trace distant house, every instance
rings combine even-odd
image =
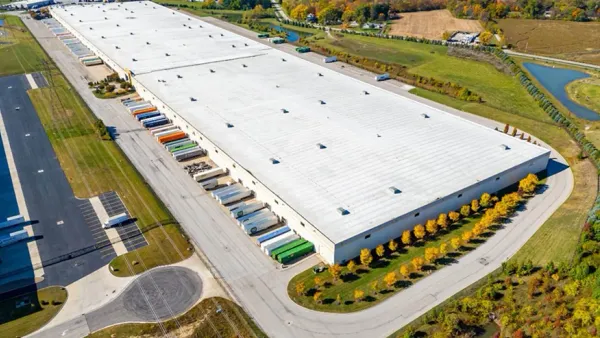
[[[465,32],[457,31],[446,41],[450,43],[465,44],[474,44],[479,43],[478,36],[479,38],[480,33],[478,32]]]
[[[351,27],[356,28],[354,27],[359,27],[360,25],[358,22],[354,21],[353,21],[348,25]]]
[[[317,22],[317,18],[313,13],[309,13],[307,16],[306,21],[309,22]]]
[[[546,18],[552,18],[554,15],[554,11],[550,10],[548,10],[544,12],[543,16]]]
[[[366,23],[361,27],[364,29],[380,29],[384,26],[382,24],[374,23]]]

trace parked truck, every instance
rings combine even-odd
[[[248,223],[249,224],[244,225],[243,229],[245,230],[247,234],[251,235],[275,225],[279,222],[278,217],[274,215],[264,218],[260,219],[256,221]]]
[[[186,133],[182,131],[179,131],[172,134],[166,135],[164,135],[158,138],[158,142],[162,144],[166,143],[167,142],[179,140],[186,138]]]
[[[301,46],[303,47],[297,47],[295,50],[299,53],[306,53],[311,51],[309,47],[305,46]]]
[[[278,262],[282,264],[286,264],[293,260],[303,256],[314,251],[314,246],[312,242],[307,242],[302,245],[285,252],[281,254],[277,257]]]
[[[324,63],[332,63],[337,61],[337,57],[335,56],[328,56],[323,59]]]
[[[388,73],[384,73],[384,74],[377,75],[375,78],[376,81],[384,81],[390,79],[390,75]]]
[[[195,174],[193,177],[196,181],[201,181],[206,179],[215,177],[226,173],[226,170],[222,168],[218,167],[206,171]]]
[[[253,202],[243,202],[239,204],[235,208],[230,211],[232,217],[237,218],[249,214],[253,212],[262,209],[264,206],[264,202],[255,201]]]
[[[271,256],[273,259],[277,259],[277,256],[300,245],[302,245],[308,242],[307,240],[303,239],[298,239],[274,250],[271,252]]]
[[[103,228],[107,229],[123,223],[128,220],[129,220],[129,217],[126,212],[107,218],[103,224]]]
[[[200,184],[204,190],[214,189],[217,186],[218,182],[217,178],[213,178],[200,182]]]
[[[270,255],[272,251],[282,246],[292,242],[300,238],[297,234],[291,232],[284,235],[275,238],[270,241],[263,243],[264,244],[261,248],[265,254]]]
[[[288,225],[281,227],[265,234],[257,238],[257,243],[260,244],[285,233],[290,231],[290,229]]]

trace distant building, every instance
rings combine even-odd
[[[317,22],[317,18],[313,13],[309,13],[307,16],[306,21],[309,22]]]
[[[457,31],[447,40],[449,43],[468,44],[473,44],[478,43],[478,38],[480,34],[479,32],[465,32]]]

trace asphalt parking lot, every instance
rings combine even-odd
[[[96,250],[88,252],[96,243],[79,207],[80,201],[74,196],[68,181],[58,161],[55,153],[26,91],[30,88],[24,74],[0,78],[0,111],[8,134],[2,137],[8,137],[30,219],[36,221],[32,226],[41,259],[44,263],[44,280],[37,286],[56,285],[67,285],[100,268],[108,263],[109,259],[103,258],[100,252]],[[18,285],[25,286],[32,283],[31,265],[28,251],[9,247],[0,249],[0,285],[3,277],[18,273],[24,276]],[[37,74],[34,78],[37,84],[45,84]]]
[[[129,252],[142,247],[148,245],[146,240],[139,228],[136,222],[128,222],[128,223],[115,227],[115,228],[127,250]],[[117,193],[112,191],[110,192],[104,193],[98,196],[109,217],[110,217],[126,212],[129,216],[129,213]]]

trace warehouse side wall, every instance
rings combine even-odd
[[[463,205],[467,204],[474,199],[478,199],[484,192],[493,193],[513,185],[530,173],[538,173],[546,169],[550,154],[549,152],[509,170],[480,182],[452,195],[435,201],[406,215],[400,217],[364,233],[336,244],[334,262],[343,262],[358,256],[362,248],[372,249],[381,244],[385,244],[391,239],[400,237],[403,231],[413,229],[416,224],[423,224],[429,219],[436,219],[439,214],[459,209]]]

